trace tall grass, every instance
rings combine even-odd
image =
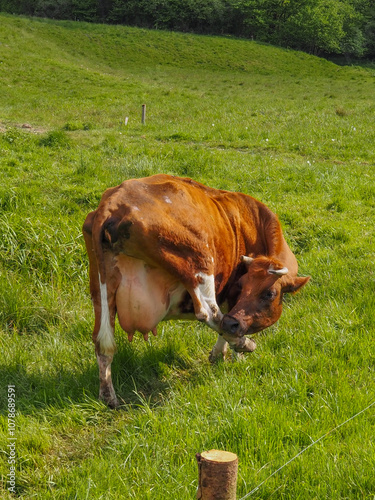
[[[0,16],[0,176],[0,378],[1,382],[0,415],[2,498],[13,498],[7,489],[7,384],[16,386],[17,430],[17,496],[22,498],[135,499],[194,498],[197,484],[196,452],[211,448],[223,448],[238,453],[240,464],[238,487],[239,499],[266,480],[249,498],[330,498],[373,499],[375,492],[374,407],[328,435],[272,477],[268,477],[298,453],[374,401],[374,184],[373,69],[339,67],[325,60],[248,41],[94,25]],[[80,230],[86,214],[97,206],[103,190],[126,179],[161,172],[189,176],[215,187],[245,192],[265,202],[279,215],[288,241],[300,262],[300,272],[313,278],[300,294],[286,299],[283,316],[276,326],[257,336],[258,349],[242,363],[209,365],[208,353],[215,339],[211,331],[197,323],[172,322],[160,325],[158,335],[146,344],[138,337],[130,344],[117,326],[118,351],[113,364],[114,385],[125,406],[115,413],[97,401],[98,375],[91,339],[93,317],[88,290],[87,261]],[[147,124],[141,125],[141,104],[147,103]]]

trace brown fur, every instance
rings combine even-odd
[[[97,338],[100,327],[102,308],[100,290],[106,287],[111,329],[114,325],[116,310],[131,339],[137,328],[146,336],[148,329],[155,331],[158,322],[164,317],[195,317],[206,322],[236,348],[239,338],[267,327],[279,318],[282,308],[281,301],[283,293],[295,291],[307,282],[309,278],[297,278],[298,263],[284,239],[278,218],[264,204],[244,194],[212,189],[192,180],[160,174],[148,178],[128,180],[104,193],[98,208],[87,216],[83,229],[90,265],[90,287],[95,313],[95,323],[93,337],[103,373],[110,372],[110,356],[107,363],[100,356],[105,355]],[[143,298],[141,283],[155,291],[145,294],[143,315],[138,311]],[[269,268],[278,270],[287,267],[289,272],[283,277],[268,273]],[[254,256],[254,261],[247,266],[241,263],[241,255]],[[229,313],[223,317],[218,308],[228,301]],[[105,382],[100,394],[113,394]],[[131,266],[133,278],[126,277],[127,265]],[[267,293],[276,297],[266,301]],[[159,302],[153,305],[152,296]],[[109,404],[114,405],[112,395]],[[211,291],[211,276],[214,287]]]

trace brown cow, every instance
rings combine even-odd
[[[281,315],[283,294],[296,291],[307,283],[310,277],[297,277],[298,262],[284,239],[278,218],[263,204],[248,195],[209,188],[192,180],[166,175],[156,175],[148,178],[128,180],[104,193],[98,208],[87,216],[83,229],[90,265],[90,288],[95,314],[95,323],[93,335],[99,367],[100,396],[111,408],[119,405],[111,380],[111,364],[115,350],[114,331],[116,312],[121,326],[131,342],[135,331],[141,332],[147,340],[150,330],[156,335],[156,326],[160,321],[173,318],[199,319],[220,334],[210,356],[211,361],[226,352],[227,342],[235,352],[247,352],[255,350],[256,344],[244,335],[253,334],[275,323]],[[223,315],[220,309],[224,305],[229,313]]]

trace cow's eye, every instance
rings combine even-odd
[[[262,295],[262,299],[265,300],[269,301],[273,300],[276,296],[276,292],[271,290],[266,290]]]

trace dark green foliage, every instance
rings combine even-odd
[[[46,17],[56,19],[69,19],[74,20],[94,22],[99,20],[102,9],[100,9],[97,1],[93,0],[0,0],[0,11],[31,16]]]
[[[68,122],[63,126],[63,130],[68,131],[86,130],[90,130],[92,129],[92,125],[90,123],[72,122]]]
[[[293,0],[287,1],[271,0],[97,0],[0,0],[0,11],[48,18],[132,25],[149,28],[183,31],[211,34],[227,34],[244,37],[317,54],[321,53],[360,57],[364,56],[371,57],[375,55],[375,14],[373,2],[369,0]]]
[[[69,145],[69,139],[65,133],[66,132],[62,131],[56,130],[58,131],[53,131],[48,133],[46,136],[41,138],[40,141],[40,145],[43,146],[56,148],[57,147],[68,147]]]

